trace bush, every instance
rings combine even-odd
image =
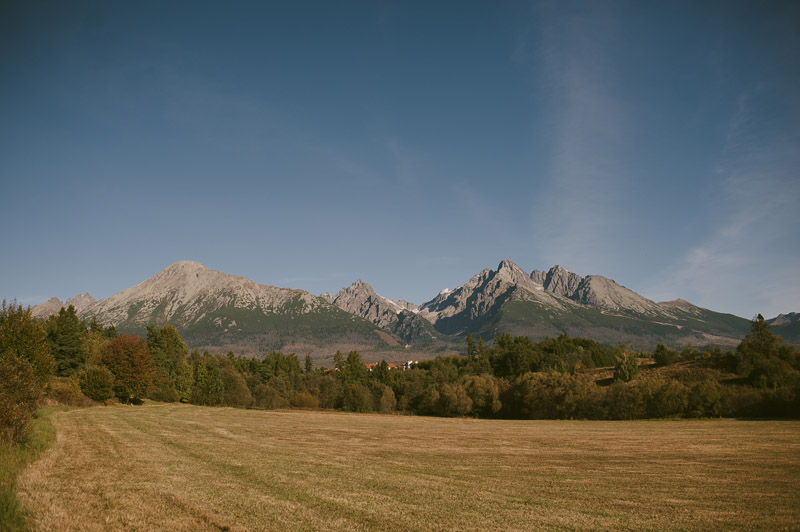
[[[734,417],[758,417],[763,397],[761,391],[750,387],[740,386],[735,386],[728,389],[728,393],[724,404],[723,415]]]
[[[498,379],[490,375],[464,376],[462,383],[467,394],[472,402],[472,414],[479,417],[492,417],[496,415],[502,407],[502,403],[500,400],[500,387]]]
[[[678,417],[682,415],[686,410],[688,402],[688,388],[676,380],[672,379],[665,380],[655,379],[642,381],[639,385],[645,398],[646,405],[647,417],[656,418]]]
[[[252,395],[243,377],[232,368],[226,368],[221,371],[222,380],[224,388],[224,405],[243,408],[251,406],[253,399]]]
[[[253,394],[254,398],[254,405],[259,408],[266,409],[273,409],[282,408],[288,406],[288,403],[284,397],[276,390],[270,386],[265,384],[261,384],[256,387]]]
[[[52,380],[48,388],[47,395],[48,402],[70,406],[89,406],[94,402],[82,392],[78,376],[74,375],[68,378],[63,377]]]
[[[473,406],[473,402],[462,385],[458,384],[443,384],[439,399],[441,411],[445,416],[456,417],[454,416],[463,417],[470,412]]]
[[[385,386],[381,395],[379,404],[378,408],[379,412],[384,414],[391,413],[395,411],[397,405],[397,401],[395,395],[393,391],[389,386]]]
[[[110,399],[114,396],[113,387],[114,377],[108,369],[102,366],[89,366],[86,370],[81,373],[79,381],[81,390],[84,395],[97,402],[104,402]]]
[[[531,419],[570,419],[574,418],[593,419],[602,417],[601,392],[592,379],[586,375],[575,375],[555,373],[528,373],[518,378],[510,389],[512,400],[503,403],[511,402],[511,407],[508,411],[515,417]]]
[[[41,322],[32,317],[30,309],[25,310],[21,305],[7,305],[5,299],[0,306],[0,352],[8,351],[16,357],[29,363],[42,386],[46,384],[55,369],[55,361],[51,355],[44,327]]]
[[[337,379],[331,375],[326,375],[319,379],[318,388],[319,392],[318,393],[320,407],[332,409],[338,407],[341,401],[340,387]]]
[[[372,411],[372,397],[368,387],[356,382],[352,382],[344,385],[342,410],[354,412],[367,413]]]
[[[621,420],[640,419],[646,417],[646,401],[641,387],[636,385],[616,381],[608,390],[605,397],[605,406],[608,418]]]
[[[17,357],[9,351],[0,353],[0,397],[0,440],[9,441],[20,441],[25,434],[25,425],[33,416],[38,406],[38,402],[41,396],[41,387],[33,368],[28,362]]]
[[[153,383],[148,392],[148,398],[155,401],[168,402],[179,402],[179,395],[175,387],[173,380],[166,373],[162,368],[156,368],[155,376]]]
[[[704,380],[693,385],[689,390],[687,412],[689,416],[696,417],[718,417],[722,415],[724,410],[726,391],[717,381],[711,380]]]
[[[319,400],[313,395],[306,392],[302,392],[295,395],[291,402],[292,406],[299,408],[319,408]]]

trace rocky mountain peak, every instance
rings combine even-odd
[[[417,306],[404,301],[396,301],[383,297],[376,293],[372,286],[359,279],[349,286],[341,289],[331,301],[335,305],[343,310],[362,317],[381,327],[390,328],[398,321],[398,315],[405,310],[416,312]]]
[[[38,318],[46,318],[52,315],[58,314],[62,307],[64,307],[64,303],[56,297],[52,297],[47,301],[31,308],[31,312],[32,316]]]
[[[663,315],[666,311],[654,302],[617,283],[613,280],[599,275],[589,275],[582,280],[573,297],[577,301],[587,305],[606,310],[623,310],[652,315]]]
[[[370,296],[377,295],[372,286],[358,278],[357,280],[347,287],[341,289],[334,298],[334,301],[340,297],[357,294],[363,296]]]
[[[558,265],[554,265],[547,273],[543,284],[546,291],[558,295],[570,298],[574,296],[580,284],[584,280],[580,276]]]
[[[76,296],[67,300],[64,306],[66,307],[73,306],[78,314],[82,312],[91,305],[96,302],[96,299],[89,294],[85,293]]]
[[[50,316],[58,314],[62,308],[68,308],[71,304],[79,315],[82,312],[92,304],[96,302],[95,298],[88,293],[84,293],[71,298],[64,302],[55,297],[53,297],[44,303],[34,306],[31,310],[33,317],[40,318],[47,318]]]
[[[124,323],[130,328],[153,322],[160,324],[169,322],[181,328],[199,322],[208,315],[222,308],[243,309],[258,309],[269,314],[291,302],[301,308],[300,313],[307,313],[326,303],[304,291],[258,284],[246,278],[209,269],[197,261],[180,261],[169,266],[145,281],[89,306],[84,313],[86,318],[96,317],[105,324],[117,325]]]
[[[774,318],[766,320],[770,325],[775,326],[788,325],[800,321],[800,313],[795,312],[791,312],[787,314],[782,313]]]
[[[537,270],[533,270],[530,275],[530,278],[538,285],[543,286],[545,282],[547,273],[543,271]]]
[[[196,277],[205,272],[210,271],[206,266],[199,262],[193,261],[177,261],[158,273],[155,277],[190,277],[193,275]]]
[[[505,259],[499,264],[498,268],[493,277],[498,280],[504,281],[515,287],[519,287],[526,290],[535,292],[542,290],[542,287],[533,280],[525,271],[512,261]]]

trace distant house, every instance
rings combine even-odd
[[[371,363],[367,364],[365,364],[366,369],[371,372],[375,367],[380,366],[380,363]],[[392,364],[390,363],[388,364],[387,365],[389,370],[397,369],[400,367],[396,364]]]

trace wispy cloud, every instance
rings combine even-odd
[[[652,283],[651,294],[657,299],[692,298],[694,303],[749,318],[759,312],[769,317],[800,308],[800,284],[796,281],[800,268],[800,239],[797,234],[800,224],[800,180],[796,171],[800,166],[800,147],[793,143],[797,138],[797,126],[790,123],[788,132],[784,126],[786,118],[779,115],[774,87],[762,85],[743,94],[731,119],[725,146],[718,162],[719,186],[711,205],[713,222],[711,235],[691,248]]]
[[[615,247],[614,236],[624,220],[625,212],[619,195],[626,182],[626,138],[633,134],[626,106],[616,95],[615,68],[604,45],[615,32],[615,24],[601,6],[581,14],[540,12],[538,24],[543,29],[534,60],[537,67],[534,82],[546,99],[546,119],[536,125],[542,138],[547,138],[549,162],[542,188],[538,191],[532,217],[534,245],[544,263],[564,263],[578,269],[596,271],[608,268],[608,257],[614,257]],[[525,58],[527,54],[517,50],[514,58]]]

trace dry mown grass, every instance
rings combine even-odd
[[[57,440],[49,452],[20,477],[19,496],[32,513],[31,524],[38,530],[475,530],[622,530],[797,529],[800,518],[800,422],[691,421],[584,422],[561,421],[482,421],[298,411],[268,412],[172,405],[148,405],[141,407],[102,407],[68,411],[56,415]]]

